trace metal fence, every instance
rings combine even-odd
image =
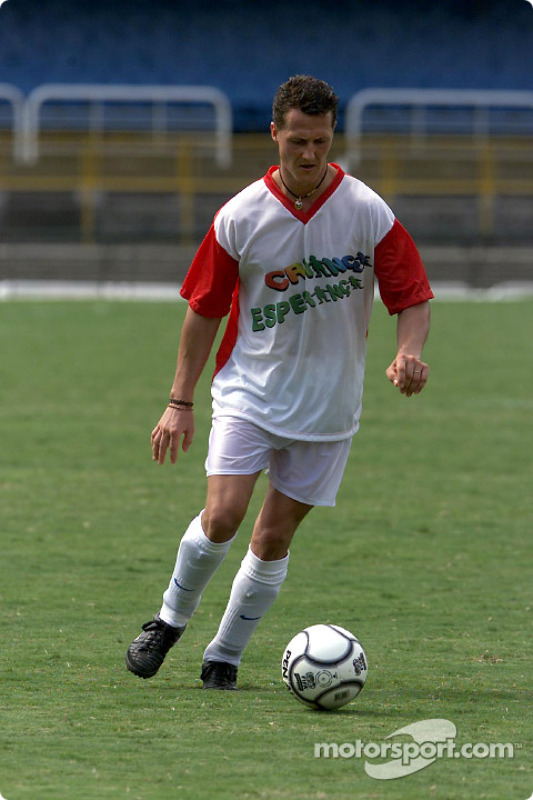
[[[15,125],[16,157],[26,163],[34,163],[39,159],[40,139],[43,130],[81,131],[86,130],[92,137],[103,136],[106,131],[151,131],[155,140],[160,140],[175,131],[190,131],[201,132],[212,130],[214,135],[214,155],[219,166],[228,167],[231,163],[232,111],[228,97],[216,88],[208,86],[153,86],[45,84],[36,88],[28,95]]]
[[[0,86],[0,128],[0,237],[3,242],[164,242],[190,244],[202,238],[220,204],[275,163],[278,153],[268,133],[237,135],[231,131],[231,109],[226,98],[194,87],[82,87],[42,86],[24,99],[19,91]],[[346,110],[344,133],[337,134],[332,157],[383,195],[419,241],[476,243],[503,240],[520,244],[533,242],[533,93],[436,92],[367,90],[352,98]]]

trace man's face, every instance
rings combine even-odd
[[[294,192],[302,195],[313,189],[323,176],[328,162],[328,155],[332,144],[334,132],[331,111],[324,115],[307,115],[299,109],[291,109],[285,114],[284,127],[278,128],[271,122],[271,134],[274,141],[278,144],[281,170],[284,180]]]

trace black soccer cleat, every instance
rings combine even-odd
[[[201,678],[203,682],[203,689],[232,690],[237,690],[236,682],[238,669],[237,667],[227,662],[213,661],[207,661],[202,664]]]
[[[158,616],[141,626],[143,631],[131,644],[127,651],[125,659],[127,668],[136,675],[144,679],[154,676],[161,666],[170,648],[178,641],[186,627],[176,628],[164,622]]]

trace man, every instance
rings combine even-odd
[[[295,76],[280,87],[274,100],[271,134],[279,149],[279,165],[234,197],[219,211],[190,268],[180,293],[190,302],[181,333],[177,367],[168,406],[152,434],[153,459],[163,465],[167,451],[175,464],[180,444],[186,452],[194,439],[193,395],[222,318],[230,311],[227,328],[218,353],[212,386],[213,420],[206,466],[207,478],[206,507],[190,524],[181,541],[174,571],[159,614],[145,625],[126,653],[127,668],[144,679],[155,675],[169,649],[178,641],[199,603],[203,591],[229,549],[246,512],[258,475],[268,468],[269,485],[253,529],[250,546],[237,573],[218,632],[204,653],[201,676],[204,689],[234,689],[242,653],[258,624],[276,598],[287,573],[290,541],[301,522],[315,505],[333,506],[360,416],[367,332],[376,275],[384,302],[391,314],[398,314],[396,357],[385,373],[407,398],[422,391],[428,377],[428,366],[420,359],[429,328],[431,291],[416,246],[381,197],[328,161],[336,120],[338,99],[329,85],[310,76]]]

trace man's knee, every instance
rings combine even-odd
[[[264,560],[277,560],[282,558],[286,555],[295,532],[312,507],[294,500],[281,493],[270,485],[262,508],[255,524],[252,539],[252,550],[260,558]]]
[[[241,505],[225,505],[213,503],[207,505],[202,516],[202,527],[206,535],[211,541],[218,542],[226,541],[234,536],[238,529],[245,515],[246,508],[242,509]]]
[[[215,542],[227,541],[236,533],[245,516],[255,483],[259,474],[240,476],[211,476],[208,480],[206,507],[202,517],[202,527],[207,537]]]
[[[260,559],[266,561],[278,560],[284,558],[287,554],[292,538],[292,533],[289,535],[286,531],[276,530],[263,531],[255,529],[252,537],[251,546],[252,552]]]

